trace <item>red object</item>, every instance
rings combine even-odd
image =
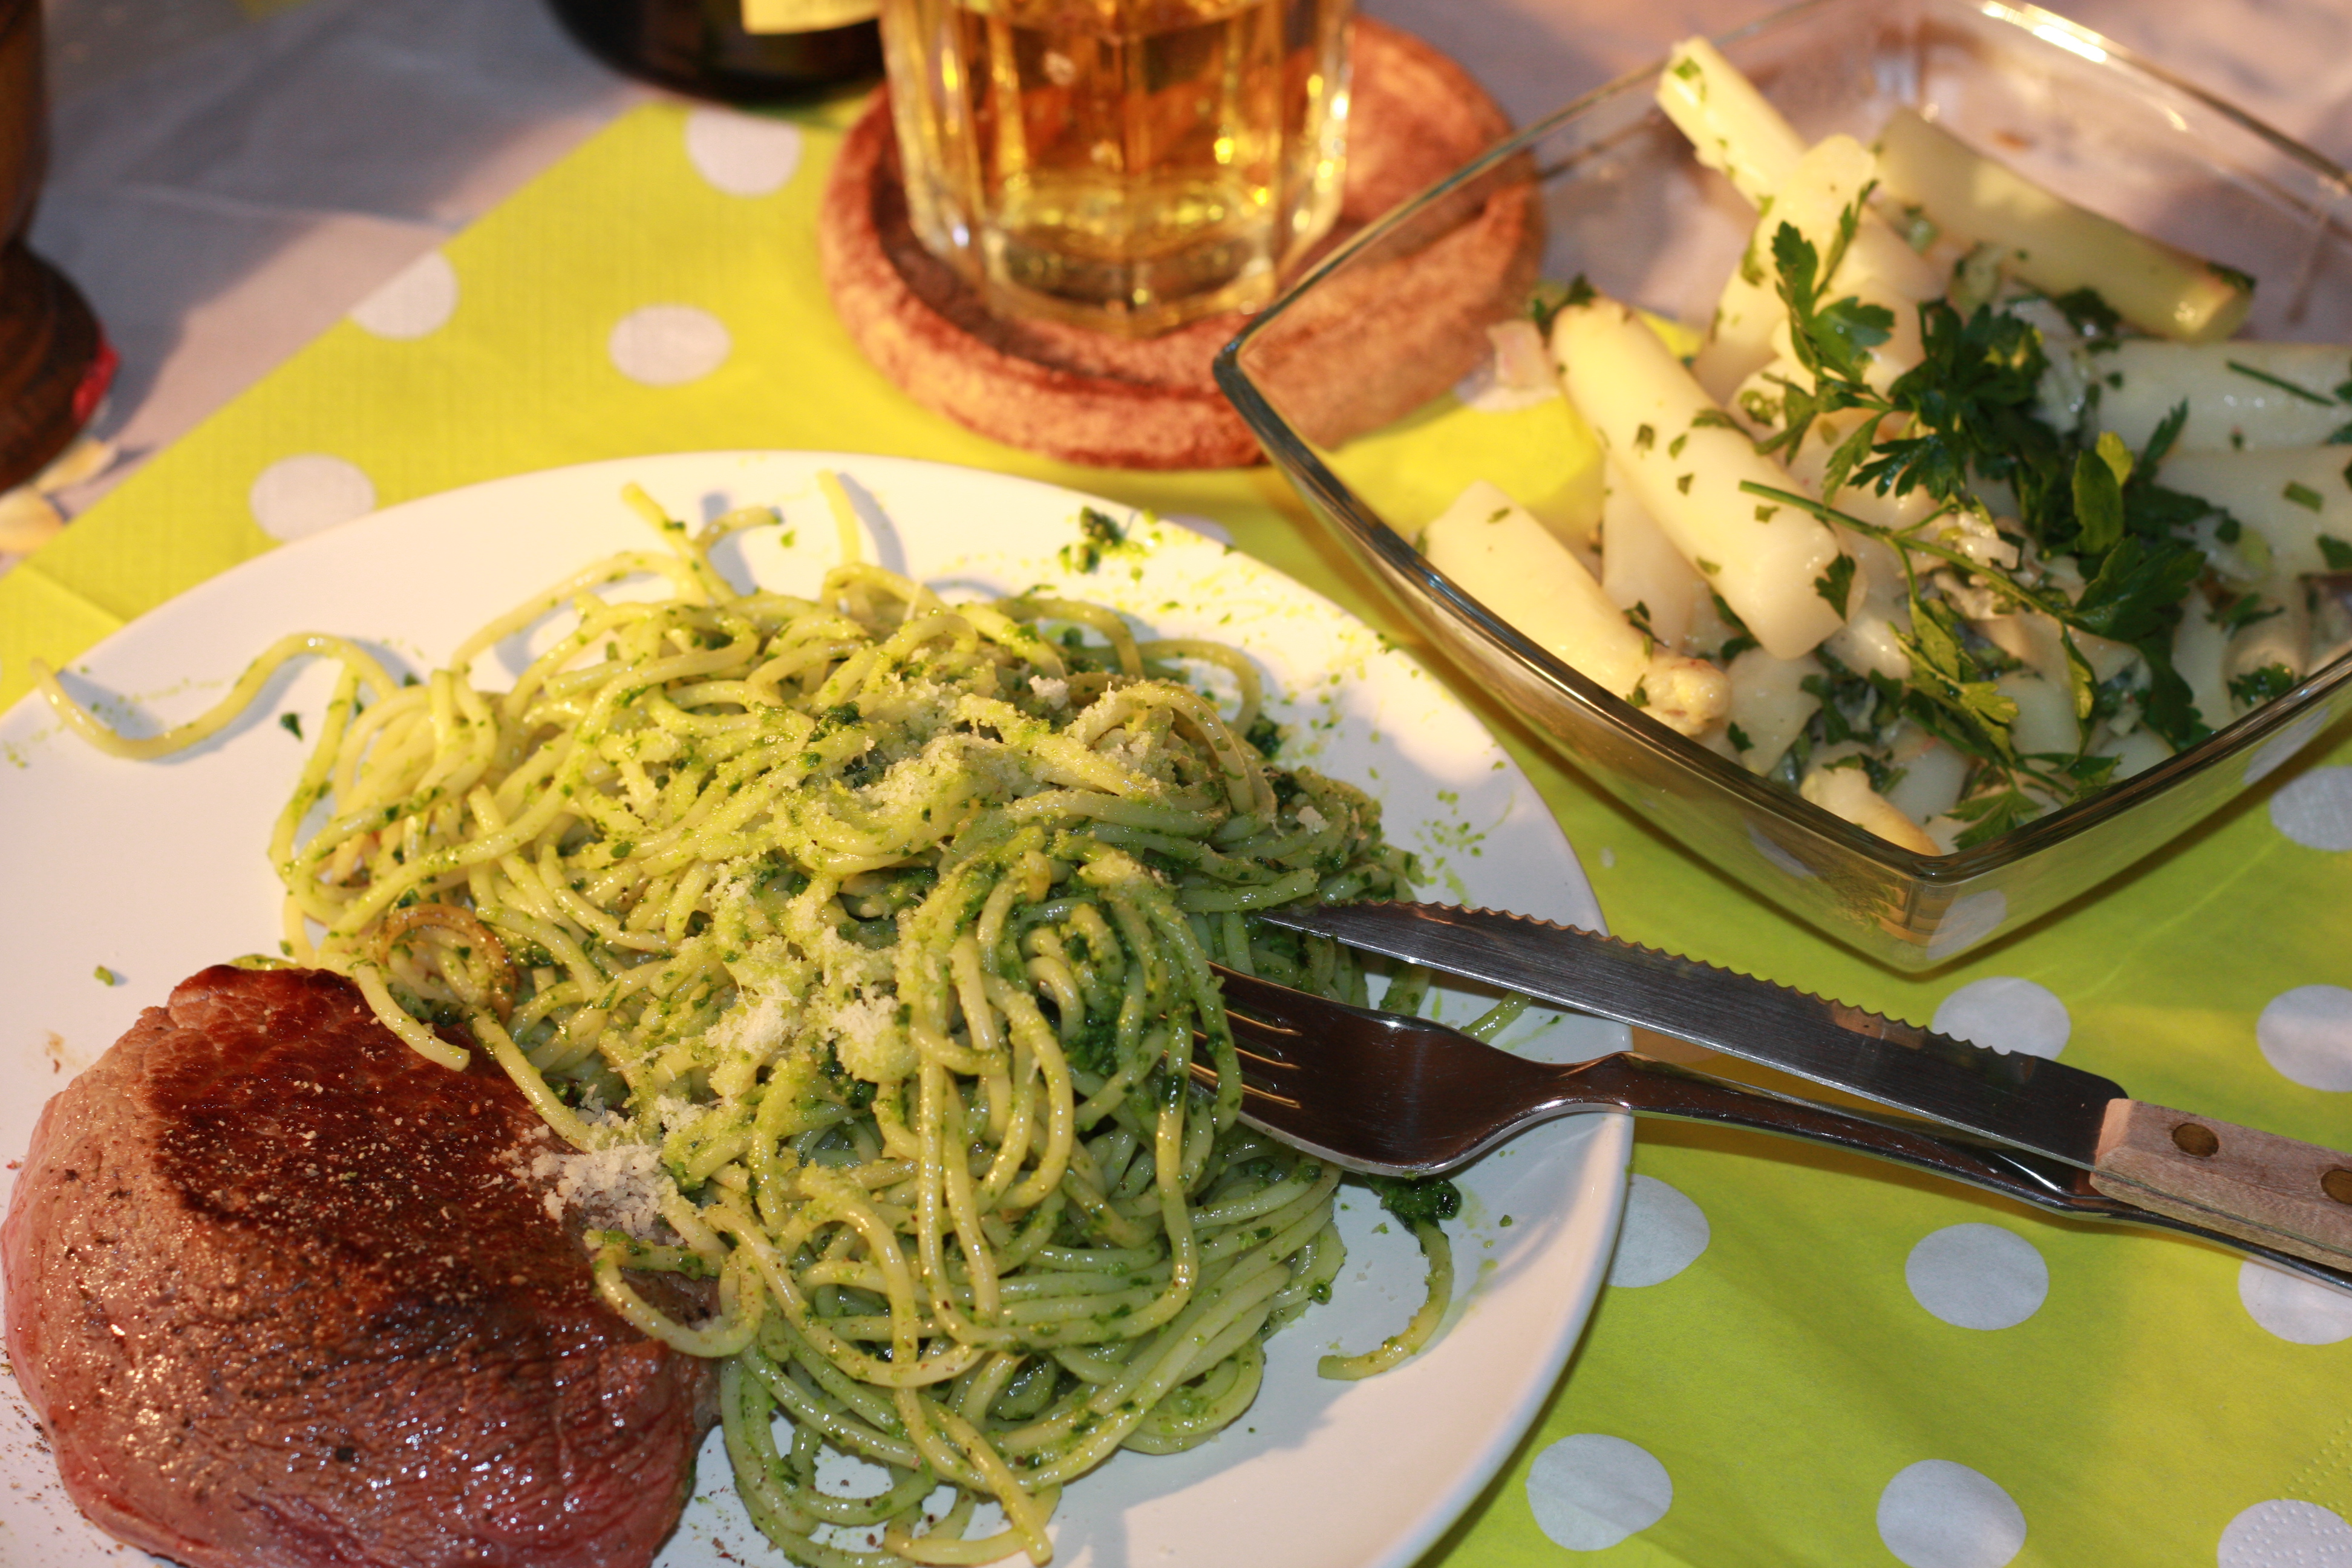
[[[77,426],[86,426],[95,416],[112,383],[120,365],[120,354],[99,328],[98,351],[73,393],[70,404],[71,417]]]
[[[482,1051],[465,1072],[428,1063],[379,1023],[350,981],[322,972],[213,967],[184,982],[43,1110],[1,1229],[8,1357],[77,1506],[116,1538],[196,1568],[646,1568],[677,1519],[716,1402],[713,1365],[647,1339],[603,1303],[579,1241],[542,1204],[553,1178],[535,1174],[537,1156],[558,1147],[521,1095]],[[639,1289],[676,1316],[701,1315],[668,1276],[639,1278]]]

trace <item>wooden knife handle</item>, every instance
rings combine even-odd
[[[2108,1102],[2089,1181],[2106,1196],[2340,1268],[2352,1262],[2352,1155],[2273,1134],[2125,1098]]]

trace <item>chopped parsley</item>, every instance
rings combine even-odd
[[[1440,1177],[1411,1178],[1368,1175],[1362,1179],[1379,1198],[1381,1207],[1409,1226],[1433,1224],[1456,1217],[1462,1205],[1462,1195],[1455,1184]]]
[[[2225,362],[2227,370],[2285,392],[2300,400],[2322,406],[2331,406],[2336,400],[2281,377],[2233,359]]]
[[[1064,569],[1079,574],[1091,574],[1098,568],[1104,557],[1129,546],[1127,531],[1108,514],[1094,507],[1084,507],[1077,517],[1081,539],[1076,544],[1064,546],[1058,553]]]
[[[2229,679],[2227,685],[2231,697],[2241,703],[2252,707],[2269,701],[2292,690],[2299,679],[2286,664],[2273,662]]]

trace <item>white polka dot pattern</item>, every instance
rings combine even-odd
[[[2352,766],[2317,767],[2280,789],[2271,799],[2269,812],[2273,825],[2284,837],[2306,847],[2328,851],[2352,850]]]
[[[444,326],[454,313],[459,298],[459,282],[454,267],[438,250],[425,253],[376,289],[349,312],[351,321],[376,337],[403,341],[425,338]]]
[[[1533,1461],[1526,1483],[1527,1498],[1539,1530],[1555,1543],[1570,1551],[1593,1552],[1613,1546],[1662,1520],[1673,1502],[1673,1481],[1663,1465],[1646,1450],[1624,1439],[1601,1434],[1579,1434],[1560,1439],[1543,1449]]]
[[[693,306],[664,303],[647,306],[627,314],[612,329],[607,348],[614,366],[629,379],[652,386],[677,385],[698,380],[719,369],[731,353],[731,339],[725,326],[712,313]]]
[[[2352,1091],[2352,990],[2331,984],[2311,984],[2292,989],[2273,998],[2260,1014],[2256,1026],[2257,1042],[2264,1058],[2279,1074],[2304,1087],[2332,1092]]]
[[[2071,1033],[2071,1017],[2063,1002],[2047,988],[2031,980],[1996,975],[1975,981],[1954,991],[1937,1007],[1932,1025],[1937,1032],[1989,1048],[2052,1059],[2059,1056]]]
[[[2241,1265],[2238,1279],[2240,1300],[2250,1316],[2260,1327],[2282,1340],[2301,1345],[2326,1345],[2352,1338],[2352,1294],[2252,1258]]]
[[[2243,774],[2245,784],[2251,787],[2292,759],[2325,728],[2329,715],[2322,710],[2309,713],[2259,744],[2249,753]]]
[[[1608,1278],[1612,1287],[1642,1288],[1662,1283],[1683,1272],[1704,1253],[1712,1237],[1708,1220],[1697,1205],[1677,1189],[1660,1180],[1638,1173],[1630,1178],[1622,1228]]]
[[[1915,1246],[1906,1261],[1906,1282],[1921,1307],[1942,1321],[1964,1329],[1991,1331],[2013,1327],[2031,1318],[2045,1301],[2049,1288],[2048,1266],[2037,1248],[2024,1237],[1996,1226],[1971,1222],[1932,1232]]]
[[[2217,1568],[2352,1568],[2352,1528],[2338,1514],[2314,1503],[2280,1499],[2256,1503],[2233,1517],[2221,1533],[2216,1554]]]
[[[693,166],[713,188],[729,195],[749,197],[767,195],[782,188],[798,169],[803,154],[803,139],[799,127],[786,121],[704,106],[689,112],[685,128],[686,151]]]
[[[323,454],[301,454],[280,459],[263,470],[248,490],[248,503],[252,515],[262,530],[281,542],[291,542],[365,515],[376,510],[376,493],[373,482],[362,468],[343,458]]]
[[[1938,960],[1954,955],[1990,937],[2006,918],[2006,894],[1996,889],[1964,896],[1950,906],[1925,949],[1929,957]]]
[[[1802,880],[1813,879],[1816,874],[1792,854],[1766,837],[1758,827],[1751,824],[1748,828],[1748,836],[1752,845],[1768,863],[1789,876]]]
[[[2003,1489],[1979,1472],[1956,1462],[1930,1459],[1907,1466],[1888,1483],[1879,1500],[1876,1521],[1881,1540],[1905,1568],[2003,1568],[2023,1549],[2028,1529],[2021,1510]]]

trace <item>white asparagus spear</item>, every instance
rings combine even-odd
[[[1779,296],[1773,239],[1783,224],[1790,225],[1813,246],[1819,261],[1825,266],[1835,248],[1842,216],[1874,178],[1874,156],[1853,138],[1835,134],[1808,150],[1759,218],[1748,249],[1725,285],[1707,341],[1693,363],[1694,373],[1711,395],[1724,399],[1743,380],[1788,350],[1787,311]],[[1921,357],[1916,304],[1941,294],[1941,282],[1924,260],[1866,208],[1836,272],[1827,281],[1827,298],[1853,297],[1888,310],[1895,318],[1891,339],[1874,352],[1871,382],[1881,388]]]
[[[1674,47],[1659,82],[1657,100],[1668,117],[1690,140],[1700,163],[1724,173],[1750,202],[1759,205],[1780,188],[1804,152],[1804,142],[1776,108],[1704,37],[1691,37]]]
[[[1475,480],[1425,531],[1423,549],[1431,562],[1504,621],[1617,697],[1630,697],[1650,667],[1648,640],[1628,622],[1585,566],[1533,516],[1489,481]]]
[[[2251,305],[2252,281],[2061,198],[1906,108],[1891,116],[1879,142],[1881,179],[1891,196],[1920,206],[1937,225],[1972,242],[2000,246],[2004,262],[2016,276],[2045,293],[2063,294],[2084,287],[2095,289],[2126,321],[2146,331],[2190,342],[2225,339],[2242,322]]]
[[[1907,586],[1896,552],[1881,541],[1840,529],[1841,539],[1858,563],[1847,623],[1822,644],[1822,650],[1850,669],[1903,680],[1911,673],[1911,662],[1899,639],[1912,629]]]
[[[1612,602],[1625,611],[1641,607],[1661,646],[1687,653],[1695,609],[1703,596],[1703,581],[1636,500],[1630,487],[1621,483],[1609,489],[1602,508],[1602,588]]]
[[[2266,450],[2181,452],[2166,458],[2158,476],[2163,486],[2209,500],[2262,536],[2271,553],[2269,575],[2291,577],[2344,569],[2352,560],[2352,479],[2345,472],[2352,464],[2352,451],[2339,446]]]
[[[2298,582],[2279,583],[2259,595],[2262,609],[2270,612],[2231,636],[2222,661],[2225,679],[2234,679],[2280,666],[2297,679],[2308,669],[2313,619],[2304,584]],[[2233,700],[2233,712],[2249,706]]]
[[[1655,719],[1682,734],[1698,738],[1721,729],[1727,712],[1731,692],[1727,674],[1710,662],[1665,651],[1654,653],[1632,700]]]
[[[2092,750],[2091,754],[2116,758],[2118,763],[2112,779],[2118,782],[2140,773],[2170,756],[2171,747],[2146,725],[2140,725],[2125,735],[2104,737]]]
[[[1855,232],[1835,271],[1824,279],[1824,300],[1854,295],[1864,302],[1886,308],[1895,318],[1893,338],[1874,352],[1874,358],[1906,369],[1919,359],[1917,303],[1942,296],[1943,284],[1925,261],[1867,207],[1858,213]],[[1877,157],[1853,137],[1840,134],[1829,136],[1807,151],[1775,198],[1771,212],[1762,220],[1768,233],[1761,255],[1768,268],[1772,266],[1771,239],[1782,224],[1790,225],[1813,246],[1821,265],[1826,268],[1834,250],[1843,217],[1878,177]]]
[[[1867,774],[1862,768],[1818,765],[1807,772],[1800,785],[1800,794],[1807,800],[1885,840],[1924,855],[1937,855],[1943,852],[1918,824],[1871,787]]]
[[[2188,686],[2200,716],[2206,724],[2217,730],[2228,725],[2233,714],[2224,679],[2223,663],[2228,648],[2228,634],[2214,621],[2201,595],[2192,593],[2185,606],[2182,620],[2174,636],[2172,658],[2175,669]]]
[[[1612,468],[1693,567],[1706,576],[1765,648],[1786,659],[1808,651],[1838,628],[1842,617],[1815,587],[1841,552],[1826,526],[1797,507],[1762,501],[1739,489],[1743,480],[1790,490],[1795,483],[1779,465],[1755,452],[1750,437],[1717,405],[1653,331],[1623,305],[1597,296],[1558,312],[1550,342],[1570,397],[1608,448]]]
[[[2352,426],[2352,404],[2339,399],[2336,389],[2352,378],[2352,346],[2240,341],[2191,344],[2134,338],[2091,357],[2088,366],[2102,381],[2097,416],[2098,428],[2115,432],[2136,452],[2144,449],[2158,425],[2184,401],[2189,411],[2173,448],[2179,451],[2315,447]]]
[[[1804,688],[1805,679],[1825,674],[1822,665],[1810,654],[1790,660],[1778,659],[1760,647],[1743,650],[1727,666],[1730,692],[1725,743],[1717,747],[1758,774],[1771,773],[1820,706],[1820,698]]]
[[[2044,679],[2067,689],[2069,678],[2063,629],[2054,618],[2036,610],[1977,618],[1972,624],[1978,631],[2008,654],[2023,661]],[[2105,683],[2140,659],[2139,652],[2130,646],[2077,630],[2074,635],[2075,648],[2091,668],[2095,681]]]
[[[1923,823],[1948,813],[1958,803],[1970,767],[1969,759],[1948,744],[1923,731],[1906,725],[1888,742],[1887,762],[1902,773],[1883,793],[1889,803],[1913,820]]]
[[[2070,686],[2065,682],[2044,679],[2037,671],[2021,668],[2000,676],[1995,683],[1998,690],[2017,704],[2018,713],[2011,724],[2011,739],[2016,751],[2024,754],[2076,754],[2084,738],[2074,710]]]
[[[1774,330],[1785,321],[1786,311],[1774,286],[1769,228],[1772,222],[1769,210],[1759,220],[1748,248],[1725,282],[1705,341],[1692,361],[1692,373],[1711,398],[1728,405],[1741,384],[1774,361]]]
[[[1692,367],[1704,387],[1719,399],[1773,357],[1775,340],[1785,345],[1786,310],[1778,294],[1773,240],[1783,223],[1795,226],[1825,265],[1835,245],[1841,217],[1875,177],[1875,156],[1852,136],[1832,135],[1805,152],[1761,212],[1748,249],[1726,282],[1708,334]],[[1916,305],[1942,294],[1942,280],[1929,265],[1867,207],[1825,296],[1832,299],[1852,295],[1893,311],[1895,335],[1874,353],[1872,384],[1882,386],[1920,358]]]
[[[1807,385],[1809,374],[1791,359],[1777,358],[1743,382],[1727,406],[1759,440],[1783,428],[1782,402],[1787,385]],[[1882,494],[1871,486],[1849,485],[1832,502],[1841,510],[1889,530],[1906,530],[1940,510],[1938,504],[1923,486],[1900,494]],[[1816,420],[1794,456],[1783,464],[1807,493],[1817,493],[1831,455],[1862,419],[1871,416],[1867,410],[1846,410]],[[1882,438],[1895,433],[1892,423],[1880,432]]]

